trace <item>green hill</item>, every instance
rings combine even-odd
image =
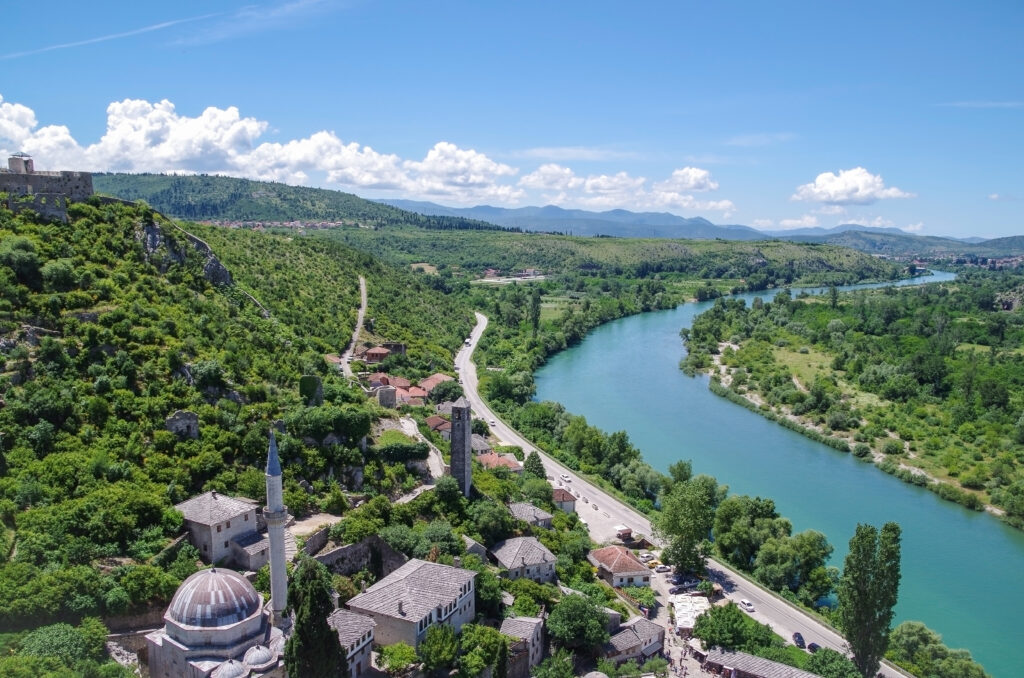
[[[373,226],[408,225],[432,229],[500,229],[500,227],[477,220],[448,216],[425,216],[361,198],[355,195],[338,191],[219,176],[202,175],[114,174],[94,174],[94,188],[99,193],[133,201],[142,200],[171,217],[194,220],[279,222],[298,221],[343,222],[350,225]]]
[[[95,201],[70,207],[70,224],[36,222],[32,214],[0,210],[0,568],[0,632],[95,615],[116,615],[163,605],[194,567],[195,555],[163,551],[182,523],[172,504],[209,489],[262,499],[267,429],[279,420],[287,431],[279,436],[287,504],[296,515],[326,507],[341,510],[341,489],[330,473],[351,465],[366,465],[367,492],[385,492],[406,482],[404,467],[364,456],[357,445],[381,411],[325,364],[323,352],[340,350],[354,329],[358,275],[367,277],[376,334],[410,344],[404,368],[409,375],[451,367],[452,353],[471,327],[471,312],[460,302],[433,290],[419,275],[392,269],[338,243],[226,229],[196,229],[212,250],[144,207]],[[301,374],[317,374],[323,381],[325,404],[312,408],[299,401],[297,383]],[[165,420],[179,410],[196,413],[199,437],[177,436],[166,429]],[[322,443],[331,432],[341,441],[337,444]]]

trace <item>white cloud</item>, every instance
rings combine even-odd
[[[654,184],[654,190],[667,192],[710,191],[719,189],[719,184],[710,178],[710,172],[704,169],[693,167],[686,167],[674,170],[669,180]]]
[[[818,218],[812,214],[806,214],[801,217],[794,219],[784,219],[779,221],[779,227],[783,229],[793,229],[807,227],[817,227],[819,224]]]
[[[763,219],[754,219],[751,223],[753,227],[758,228],[769,228],[775,225],[772,219]]]
[[[857,204],[861,205],[870,204],[882,199],[915,197],[912,193],[905,192],[895,187],[886,187],[881,176],[872,174],[862,167],[839,171],[839,175],[829,172],[819,174],[814,182],[798,186],[791,200],[812,201],[838,205]]]
[[[477,150],[440,140],[418,161],[383,152],[357,142],[343,140],[334,131],[321,130],[303,138],[280,141],[262,141],[271,131],[267,121],[242,115],[236,107],[209,107],[193,117],[179,112],[172,102],[128,99],[108,104],[106,131],[98,141],[83,146],[65,125],[40,126],[31,108],[0,99],[0,152],[23,150],[35,156],[39,168],[71,168],[95,171],[206,173],[249,177],[288,183],[356,188],[459,204],[488,202],[519,203],[532,191],[554,204],[602,209],[611,208],[712,211],[728,217],[736,208],[728,199],[698,199],[693,193],[715,191],[720,187],[708,170],[692,166],[675,169],[667,178],[653,183],[624,171],[577,175],[570,167],[547,162],[515,181],[520,169],[498,161]]]
[[[911,224],[904,227],[903,230],[913,233],[917,233],[922,231],[924,226],[924,222],[916,222],[918,223]]]
[[[739,135],[731,138],[725,142],[728,146],[747,147],[754,147],[774,145],[792,140],[796,138],[795,134],[787,132],[780,133],[763,133]]]
[[[842,221],[848,224],[856,224],[871,227],[892,227],[896,225],[891,221],[880,216],[876,216],[872,218],[860,216],[858,217],[851,217]]]
[[[518,183],[521,187],[545,191],[555,191],[560,193],[565,191],[579,188],[583,186],[585,182],[584,178],[578,177],[570,168],[551,163],[543,165],[533,172],[522,177]]]

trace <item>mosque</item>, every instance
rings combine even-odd
[[[287,603],[287,584],[284,528],[287,518],[287,510],[283,503],[282,473],[274,433],[271,429],[266,470],[267,506],[264,510],[270,545],[271,597],[268,605],[250,582],[233,570],[221,568],[203,569],[187,578],[178,589],[164,615],[165,627],[146,636],[150,675],[155,678],[286,678],[282,652],[291,623],[285,614]]]

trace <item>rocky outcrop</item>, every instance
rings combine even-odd
[[[166,429],[180,438],[186,438],[197,439],[199,436],[199,419],[197,414],[193,412],[178,410],[165,419],[165,425]]]
[[[137,236],[142,244],[148,260],[155,265],[162,273],[172,264],[183,264],[188,257],[186,246],[178,242],[176,238],[168,236],[160,225],[153,221],[143,224]],[[204,258],[202,267],[204,278],[213,285],[233,285],[233,280],[229,271],[219,260],[205,241],[181,229],[177,229],[194,251]]]

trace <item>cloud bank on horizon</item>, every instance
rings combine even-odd
[[[721,187],[708,170],[692,166],[677,168],[668,177],[653,181],[624,172],[579,175],[565,164],[549,161],[526,173],[476,150],[445,141],[437,141],[421,159],[402,158],[355,141],[343,141],[335,132],[323,130],[302,138],[282,142],[261,140],[271,127],[268,121],[242,116],[237,107],[208,107],[195,117],[180,114],[167,98],[155,103],[136,98],[112,102],[106,108],[106,131],[96,143],[82,144],[65,124],[40,125],[34,110],[20,103],[6,102],[0,94],[0,152],[24,151],[36,157],[40,167],[78,168],[91,171],[219,174],[300,185],[315,185],[466,205],[490,202],[515,206],[530,198],[565,207],[712,212],[727,220],[737,209],[731,199],[707,197]],[[780,220],[754,219],[754,227],[797,228],[819,226],[818,215],[844,216],[848,205],[869,205],[881,200],[916,196],[899,188],[886,186],[882,178],[861,167],[818,174],[813,182],[797,186],[790,200],[821,203],[821,207],[800,217]],[[881,217],[847,217],[846,222],[875,226],[894,225]],[[528,152],[520,158],[543,157]]]

